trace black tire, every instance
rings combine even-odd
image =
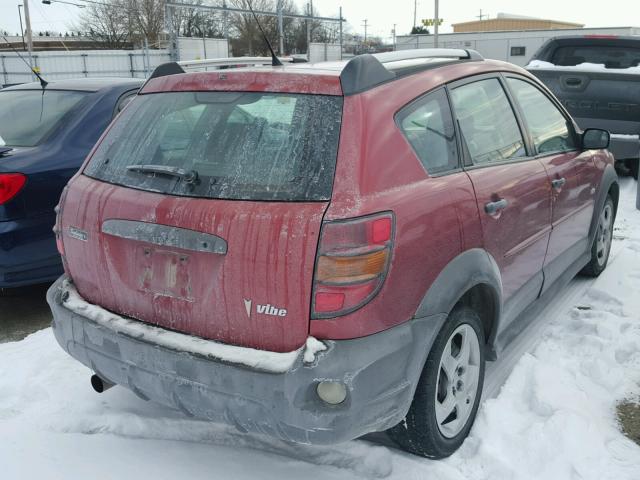
[[[11,298],[34,295],[36,293],[42,291],[46,292],[50,284],[51,283],[39,284],[27,286],[5,288],[0,286],[0,298]]]
[[[603,272],[607,265],[612,239],[614,220],[615,222],[615,207],[612,198],[608,195],[601,211],[598,215],[598,224],[591,248],[591,257],[589,263],[581,270],[580,274],[585,276],[596,277],[600,275]],[[610,220],[610,228],[606,234],[608,237],[606,251],[601,253],[599,239],[602,233],[601,228],[601,215],[608,209],[611,215]]]
[[[451,312],[447,320],[436,338],[429,354],[418,383],[411,406],[404,420],[397,425],[388,430],[389,436],[404,450],[414,454],[430,458],[437,459],[448,457],[460,447],[468,435],[476,416],[482,394],[485,366],[485,342],[483,325],[477,313],[469,307],[458,307]],[[461,326],[466,324],[470,326],[477,336],[479,347],[479,377],[474,401],[468,417],[462,428],[455,436],[449,438],[441,433],[436,416],[436,394],[438,387],[438,374],[440,370],[440,362],[446,347],[453,333]]]
[[[0,298],[15,297],[17,297],[23,295],[23,290],[19,288],[0,288]]]

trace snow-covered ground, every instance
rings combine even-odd
[[[640,480],[640,448],[618,432],[615,415],[615,401],[640,394],[640,212],[635,210],[635,182],[624,179],[611,263],[605,273],[594,282],[576,281],[585,293],[576,296],[573,303],[541,316],[538,343],[522,342],[513,370],[502,387],[484,401],[472,433],[459,452],[445,461],[431,461],[408,455],[389,447],[362,440],[326,447],[293,446],[261,436],[242,434],[226,427],[184,417],[177,412],[143,401],[120,387],[99,395],[90,390],[88,370],[67,356],[57,345],[49,328],[18,342],[0,345],[0,478],[8,480],[144,479],[327,479],[380,478],[453,480],[458,479],[593,479]],[[503,374],[512,367],[508,362],[491,367],[491,375]]]
[[[625,68],[608,68],[603,64],[588,63],[587,62],[572,66],[568,66],[556,65],[549,62],[538,60],[533,60],[525,66],[528,69],[541,69],[550,70],[554,69],[563,70],[580,71],[593,72],[604,71],[612,73],[635,74],[640,74],[640,66],[637,66]]]

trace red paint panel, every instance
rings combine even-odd
[[[593,212],[597,182],[600,178],[591,156],[591,152],[571,152],[552,155],[540,159],[546,170],[550,181],[561,179],[565,179],[565,184],[559,188],[552,188],[553,209],[552,216],[552,230],[545,261],[545,266],[558,259],[568,249],[582,240],[586,240]],[[567,263],[572,259],[568,257]]]
[[[177,197],[135,190],[97,181],[85,176],[78,176],[70,184],[63,212],[64,239],[69,271],[81,295],[90,302],[120,314],[164,327],[231,344],[275,351],[290,351],[302,345],[308,334],[312,276],[320,226],[327,202],[303,203],[228,201]],[[219,236],[228,242],[227,255],[191,251],[122,238],[101,233],[101,224],[108,219],[134,220],[178,227]],[[286,316],[258,313],[257,306],[267,304],[287,311]],[[89,235],[86,242],[67,236],[71,226],[84,230]],[[245,300],[251,301],[251,316],[247,314]]]
[[[494,258],[499,266],[502,277],[504,301],[508,301],[512,296],[542,269],[551,229],[551,191],[550,183],[543,165],[538,160],[532,159],[470,170],[468,174],[475,188],[482,226],[485,247]],[[509,206],[493,215],[484,213],[486,203],[506,199]]]
[[[382,289],[368,304],[351,314],[333,319],[311,321],[311,334],[319,338],[340,339],[355,338],[379,332],[411,319],[431,284],[445,266],[463,250],[474,247],[473,240],[480,237],[478,213],[471,183],[465,173],[461,172],[438,178],[427,178],[425,173],[422,180],[404,187],[361,198],[356,205],[342,205],[333,201],[326,215],[332,217],[336,214],[354,216],[368,214],[383,210],[393,210],[396,216],[396,233],[390,268]],[[459,217],[464,219],[464,226]]]

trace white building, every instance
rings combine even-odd
[[[449,33],[439,34],[438,46],[442,48],[460,48],[477,50],[486,58],[507,61],[524,67],[533,55],[544,42],[552,37],[578,35],[614,35],[621,36],[640,35],[640,27],[611,27],[609,28],[587,28],[544,30],[504,31]],[[396,40],[396,50],[434,47],[434,35],[414,35],[398,36]]]

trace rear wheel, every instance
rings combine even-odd
[[[431,458],[444,458],[455,452],[467,437],[475,419],[481,395],[484,378],[484,331],[479,316],[469,307],[460,307],[453,310],[434,342],[423,370],[409,411],[403,422],[388,431],[390,437],[405,450],[415,454]]]
[[[606,268],[611,247],[615,214],[613,200],[608,195],[599,217],[595,235],[591,250],[591,259],[581,272],[584,275],[596,277]]]

